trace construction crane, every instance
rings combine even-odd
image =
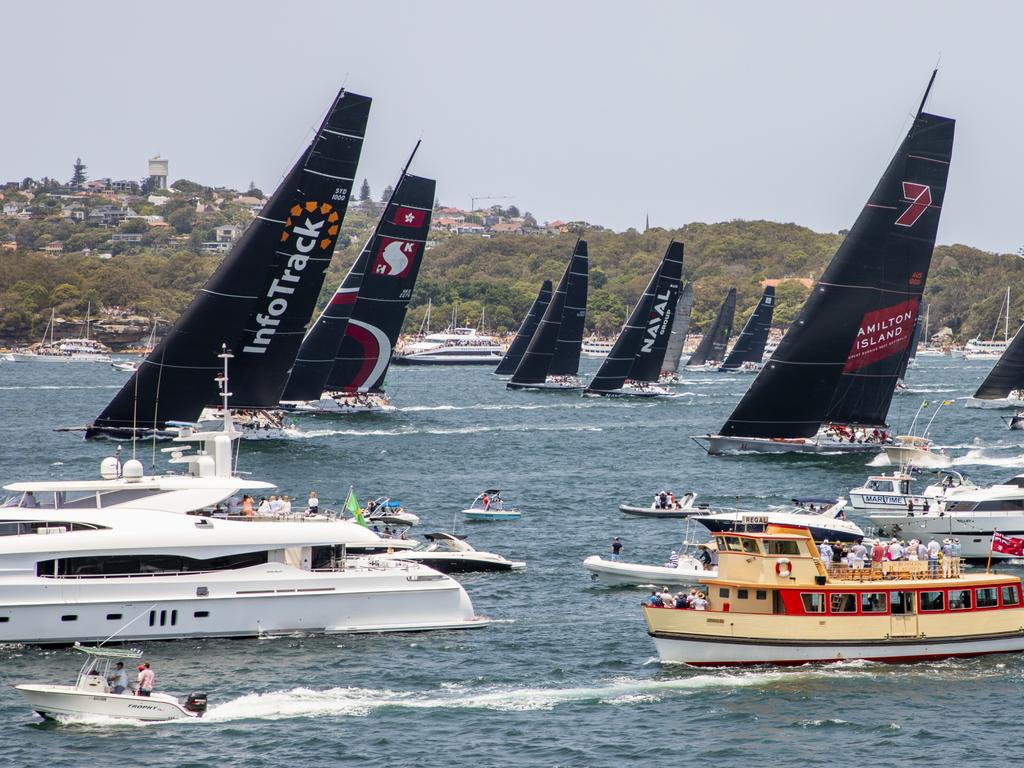
[[[481,200],[495,200],[510,199],[514,196],[508,195],[499,195],[501,196],[488,195],[484,196],[480,195],[471,196],[471,212],[476,211],[476,201]]]

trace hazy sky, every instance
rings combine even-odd
[[[1020,198],[1014,179],[1024,178],[1020,136],[1024,103],[1020,49],[1024,4],[1012,2],[649,2],[260,2],[48,2],[3,3],[4,108],[0,115],[0,181],[47,175],[67,179],[76,156],[82,156],[92,177],[141,178],[152,154],[169,157],[172,177],[245,189],[251,179],[268,192],[290,165],[341,85],[375,98],[359,176],[368,176],[376,195],[396,176],[417,137],[425,139],[413,171],[437,178],[441,201],[468,208],[471,194],[503,195],[541,220],[582,219],[619,229],[642,225],[647,212],[653,226],[765,217],[831,232],[850,226],[905,130],[940,54],[940,73],[927,108],[957,118],[957,140],[938,240],[1012,252],[1024,243]]]

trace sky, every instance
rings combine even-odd
[[[832,232],[850,227],[908,126],[936,62],[940,69],[927,110],[957,118],[957,135],[938,241],[1013,253],[1024,244],[1015,178],[1024,178],[1024,156],[1018,146],[1024,108],[1020,43],[1024,4],[1013,2],[762,2],[607,2],[339,1],[294,3],[232,0],[163,3],[50,0],[3,3],[4,110],[0,111],[0,181],[45,176],[68,179],[76,156],[84,159],[91,177],[143,178],[151,155],[169,158],[171,176],[215,186],[273,188],[306,144],[340,86],[374,97],[359,176],[368,178],[376,196],[396,178],[417,138],[424,141],[411,170],[437,179],[440,201],[468,209],[472,196],[502,196],[476,205],[514,204],[541,220],[581,220],[621,230],[650,224],[672,228],[694,221],[769,219]]]

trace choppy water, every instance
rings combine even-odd
[[[467,575],[462,579],[479,612],[498,620],[483,631],[397,635],[160,643],[147,646],[161,690],[206,690],[212,707],[204,721],[145,725],[97,722],[42,724],[7,685],[0,689],[0,765],[306,766],[339,763],[366,766],[610,766],[700,762],[705,765],[854,763],[875,759],[1002,765],[1024,731],[1017,717],[1024,663],[1018,656],[898,667],[856,663],[782,670],[708,671],[658,665],[640,613],[641,591],[593,586],[579,563],[589,554],[606,552],[613,534],[623,537],[627,559],[660,563],[682,536],[681,522],[624,518],[615,508],[623,499],[644,502],[656,489],[696,490],[704,501],[757,506],[797,495],[836,495],[861,482],[869,471],[864,457],[706,457],[687,437],[719,427],[752,376],[686,373],[675,400],[635,403],[548,393],[510,393],[484,369],[403,369],[392,371],[388,388],[400,409],[397,413],[329,418],[301,417],[291,438],[245,444],[242,467],[301,500],[314,487],[324,504],[340,502],[352,482],[362,498],[388,492],[425,520],[419,531],[451,528],[455,511],[492,483],[525,510],[520,522],[461,524],[476,546],[528,561],[525,574]],[[0,363],[0,481],[92,477],[112,446],[49,431],[55,426],[85,423],[111,398],[125,376],[100,365],[62,366]],[[957,399],[936,420],[931,433],[975,480],[988,484],[1024,468],[1024,434],[1005,431],[996,412],[963,408],[990,363],[921,359],[909,374],[910,393],[897,395],[891,418],[906,427],[922,400]],[[74,676],[79,661],[71,650],[0,649],[0,682],[62,682]]]

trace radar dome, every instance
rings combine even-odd
[[[144,468],[142,462],[132,458],[124,463],[122,469],[122,474],[125,479],[129,481],[139,481],[144,475]]]
[[[111,456],[103,459],[100,466],[100,472],[102,479],[107,480],[116,479],[120,474],[121,466],[119,460],[115,457]]]

